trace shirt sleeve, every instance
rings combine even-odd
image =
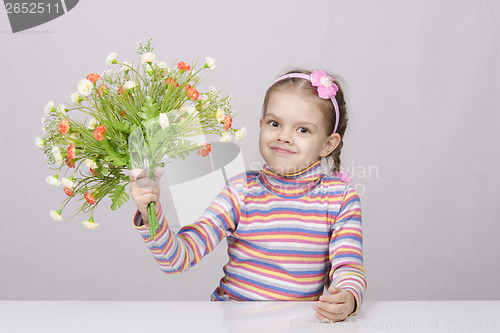
[[[196,264],[219,244],[222,239],[226,237],[236,229],[237,222],[239,219],[239,208],[237,191],[233,184],[229,183],[217,196],[204,212],[202,216],[195,222],[180,229],[180,231],[176,234],[169,229],[167,221],[163,215],[161,207],[157,212],[159,224],[159,230],[154,238],[150,238],[149,227],[142,225],[140,213],[136,213],[134,220],[134,226],[139,232],[150,251],[164,273],[179,273],[188,269]]]
[[[332,233],[329,248],[329,257],[331,262],[330,281],[333,286],[345,289],[353,295],[355,300],[355,309],[351,315],[356,313],[361,305],[366,287],[365,271],[363,266],[362,241],[361,209],[359,197],[351,185],[348,184],[344,193],[340,209],[332,226]]]

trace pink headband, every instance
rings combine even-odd
[[[277,79],[273,82],[273,85],[278,82],[285,79],[292,78],[300,78],[305,79],[311,82],[312,86],[317,87],[318,96],[323,99],[330,99],[332,102],[335,110],[336,116],[334,130],[333,132],[336,132],[338,126],[339,120],[339,109],[338,104],[335,98],[337,92],[339,88],[334,82],[334,79],[328,75],[327,75],[325,71],[313,71],[310,75],[302,73],[290,73],[282,76]]]

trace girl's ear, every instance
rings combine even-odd
[[[332,133],[327,139],[323,148],[320,153],[320,157],[325,157],[335,150],[335,149],[339,144],[341,140],[340,134],[336,133]]]

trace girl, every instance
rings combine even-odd
[[[259,149],[266,164],[261,171],[248,171],[229,180],[225,187],[195,223],[184,227],[176,234],[170,231],[159,204],[159,181],[162,171],[156,169],[155,180],[148,179],[143,170],[133,170],[130,175],[130,192],[138,208],[133,222],[164,273],[175,273],[185,271],[197,263],[227,236],[229,261],[224,267],[224,276],[210,298],[217,301],[234,300],[246,301],[261,300],[317,301],[313,307],[319,320],[338,321],[358,312],[366,286],[363,263],[360,201],[351,184],[340,176],[340,154],[347,123],[346,106],[342,91],[331,76],[322,71],[292,71],[278,78],[266,92],[260,124]],[[155,200],[160,228],[158,234],[151,240],[147,223],[147,204]],[[333,161],[332,176],[322,173],[321,159]],[[329,294],[322,295],[326,283]]]

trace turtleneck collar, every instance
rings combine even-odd
[[[297,173],[288,175],[283,175],[276,172],[266,165],[265,164],[259,178],[267,189],[278,196],[287,197],[300,197],[311,191],[321,180],[322,172],[321,161],[317,161],[307,168]]]

